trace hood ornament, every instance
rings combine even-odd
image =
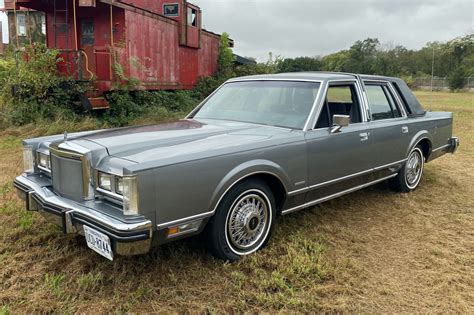
[[[64,133],[64,142],[67,142],[68,140],[68,134],[66,130]]]

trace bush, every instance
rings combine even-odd
[[[17,125],[22,125],[39,121],[54,121],[60,119],[75,120],[78,116],[73,110],[77,104],[77,95],[84,90],[72,80],[57,75],[57,64],[60,60],[58,51],[49,49],[42,44],[35,44],[22,51],[8,57],[0,64],[0,78],[2,85],[1,90],[3,126],[10,124]]]
[[[220,78],[216,76],[212,76],[210,77],[203,77],[199,79],[197,84],[195,88],[193,89],[192,94],[194,98],[198,100],[202,100],[206,98],[208,96],[224,82],[225,82],[226,78]]]
[[[454,71],[453,70],[447,78],[449,87],[451,91],[459,90],[463,88],[465,83],[464,81],[465,77],[465,73],[463,68],[462,67],[458,67]]]
[[[147,115],[154,111],[159,110],[162,117],[164,113],[183,113],[188,112],[197,105],[199,99],[195,98],[192,91],[135,91],[117,90],[108,94],[108,100],[111,107],[103,114],[103,119],[109,124],[113,126],[123,126],[143,115]]]

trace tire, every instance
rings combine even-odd
[[[233,262],[238,260],[243,256],[248,255],[258,250],[266,245],[270,238],[276,216],[276,209],[275,200],[271,190],[264,182],[256,179],[250,179],[237,184],[224,196],[217,208],[216,212],[207,225],[207,244],[210,251],[215,257],[224,260]]]
[[[400,192],[411,192],[417,188],[421,179],[423,172],[425,159],[422,150],[420,146],[416,146],[409,154],[407,160],[404,165],[400,170],[397,176],[389,180],[390,187],[394,190]]]

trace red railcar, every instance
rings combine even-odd
[[[138,79],[139,89],[154,90],[192,89],[197,82],[198,78],[212,75],[217,71],[220,36],[202,28],[201,11],[199,7],[184,0],[5,0],[6,9],[24,7],[46,12],[46,41],[48,47],[60,50],[64,61],[58,66],[61,73],[73,77],[77,80],[91,80],[94,84],[94,89],[87,96],[92,108],[103,108],[108,106],[103,93],[113,89],[114,83],[120,81],[123,77]]]

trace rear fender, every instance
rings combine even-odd
[[[431,134],[426,130],[422,130],[415,134],[415,135],[410,142],[410,143],[407,149],[406,148],[406,152],[405,156],[408,156],[411,151],[418,143],[424,139],[430,140],[429,141],[431,145],[434,142],[433,141]],[[431,146],[430,147],[430,152],[428,153],[431,153]]]

